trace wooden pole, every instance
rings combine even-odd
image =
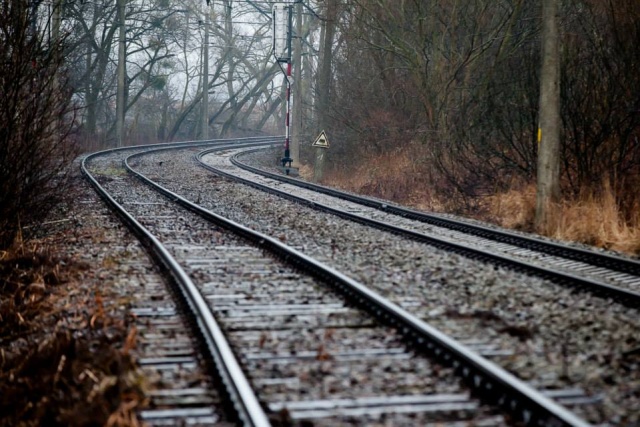
[[[548,230],[553,219],[553,205],[559,201],[560,197],[559,173],[560,159],[560,134],[561,130],[560,107],[560,67],[558,21],[558,0],[543,0],[543,50],[540,89],[540,105],[538,139],[537,198],[536,203],[536,227],[541,231]]]

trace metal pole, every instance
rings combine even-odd
[[[290,154],[290,115],[291,93],[291,69],[292,65],[290,60],[287,64],[286,78],[287,82],[286,97],[286,103],[285,126],[285,146],[284,157],[282,161],[285,172],[288,176],[289,172],[289,168],[287,168],[287,163],[290,168],[292,161]]]
[[[299,167],[300,159],[300,141],[302,137],[302,84],[302,2],[296,3],[296,39],[294,44],[293,63],[295,65],[294,74],[294,83],[293,92],[296,96],[296,107],[293,113],[293,132],[291,146],[291,153],[292,163],[294,167]]]
[[[208,5],[205,10],[205,30],[203,52],[203,83],[201,129],[201,139],[205,140],[208,139],[208,108],[209,74],[209,33],[210,17]]]
[[[285,170],[285,174],[289,175],[292,164],[292,160],[290,150],[290,124],[291,92],[291,76],[292,64],[291,59],[292,25],[292,5],[285,8],[287,12],[287,23],[285,53],[286,58],[279,58],[276,52],[276,61],[288,64],[286,70],[281,70],[284,72],[286,81],[286,101],[285,124],[285,133],[284,156],[282,159],[282,165]],[[275,29],[274,31],[274,47],[275,45]],[[274,18],[274,29],[276,24]]]

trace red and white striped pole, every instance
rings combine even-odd
[[[283,161],[283,167],[287,166],[291,167],[292,159],[290,156],[290,114],[291,92],[291,72],[292,66],[291,61],[287,62],[286,78],[287,82],[286,95],[286,103],[285,126],[285,143],[284,147],[285,149]],[[289,173],[289,169],[284,170],[288,176]]]
[[[283,73],[286,80],[286,92],[285,133],[284,156],[282,159],[282,166],[288,176],[293,160],[290,155],[290,138],[291,76],[292,64],[291,57],[292,23],[292,6],[286,6],[282,8],[275,5],[273,11],[273,50],[274,56]],[[282,62],[287,64],[286,70],[281,66]]]

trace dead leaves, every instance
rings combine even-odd
[[[90,327],[94,330],[98,325],[98,321],[100,326],[104,326],[105,314],[103,300],[102,296],[99,291],[95,291],[95,312],[90,320]]]
[[[124,344],[122,351],[124,355],[128,355],[130,351],[136,348],[137,344],[137,329],[134,325],[130,329]]]
[[[328,352],[324,344],[325,343],[321,343],[318,349],[316,356],[316,360],[321,361],[325,361],[332,360],[333,356]]]
[[[35,251],[30,253],[24,244],[18,252],[0,252],[0,425],[59,425],[71,426],[92,425],[137,426],[134,409],[145,404],[141,375],[136,371],[131,354],[137,343],[137,330],[129,328],[130,319],[115,317],[108,307],[109,301],[99,292],[88,289],[84,283],[69,283],[72,276],[76,281],[89,268],[71,261],[61,262],[40,246],[31,246]],[[57,286],[67,282],[69,286]]]
[[[335,330],[331,328],[329,328],[324,331],[323,337],[323,341],[321,342],[316,355],[316,360],[320,361],[324,361],[333,360],[333,356],[329,352],[327,349],[327,345],[332,341],[333,341]]]
[[[110,415],[106,423],[106,427],[138,427],[142,425],[137,421],[136,409],[139,405],[139,400],[133,399],[129,400],[123,399],[116,411]]]

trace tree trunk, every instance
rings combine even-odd
[[[326,130],[328,123],[328,113],[330,94],[332,63],[332,49],[336,25],[337,7],[337,0],[328,0],[326,8],[326,20],[324,23],[324,34],[318,80],[317,95],[318,126],[321,131]],[[316,153],[314,171],[314,181],[318,182],[322,179],[324,172],[325,155],[324,148],[316,148]]]
[[[302,97],[303,95],[301,90],[302,86],[302,25],[302,3],[296,3],[296,36],[294,46],[293,62],[294,76],[293,99],[293,110],[292,131],[291,150],[292,166],[299,167],[300,155],[300,147],[302,119]]]
[[[125,12],[126,0],[117,0],[118,11],[119,31],[118,60],[117,85],[116,114],[116,143],[117,147],[122,147],[124,143],[124,129],[125,109],[126,59],[126,43]]]
[[[85,124],[86,140],[87,142],[95,138],[96,129],[97,111],[96,98],[92,90],[91,74],[90,72],[92,61],[92,48],[90,43],[87,43],[86,63],[85,61],[86,68],[85,87],[85,104],[87,112],[86,115]]]
[[[543,52],[541,78],[538,142],[537,195],[536,208],[536,226],[540,231],[548,230],[553,219],[552,212],[553,204],[559,201],[560,193],[559,178],[560,132],[561,128],[560,113],[560,85],[559,81],[560,73],[558,22],[558,0],[543,0]]]
[[[208,100],[209,84],[209,36],[210,14],[209,7],[205,5],[205,31],[203,49],[203,59],[202,57],[203,65],[202,106],[201,115],[201,139],[204,140],[208,139],[208,133],[209,125],[208,120],[209,116],[208,111],[209,104]]]

